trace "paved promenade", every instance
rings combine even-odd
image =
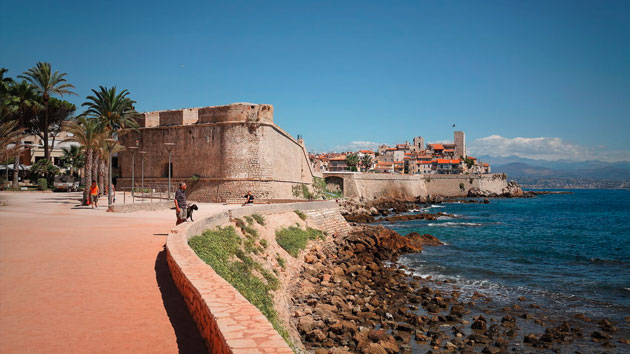
[[[0,201],[6,205],[0,207],[0,353],[198,353],[207,350],[170,276],[163,248],[168,231],[174,226],[174,210],[126,213],[105,213],[106,197],[98,210],[77,206],[78,193],[9,193],[0,193]],[[195,218],[228,207],[216,204],[200,204],[200,209]]]

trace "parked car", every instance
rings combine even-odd
[[[60,191],[78,191],[79,189],[79,180],[75,181],[75,178],[72,176],[65,175],[55,176],[54,186],[55,190]]]

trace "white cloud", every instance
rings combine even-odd
[[[339,145],[333,148],[332,151],[341,152],[349,151],[368,150],[366,149],[374,150],[378,149],[379,146],[384,144],[382,143],[367,141],[352,141],[351,143],[343,145]]]
[[[497,157],[505,157],[514,156],[524,158],[543,160],[559,160],[582,161],[593,160],[597,159],[610,162],[619,161],[630,161],[630,151],[616,151],[606,150],[603,146],[594,147],[590,147],[569,143],[558,137],[542,137],[530,138],[522,137],[508,138],[497,135],[492,135],[487,137],[475,139],[468,147],[469,152],[474,155],[485,155]]]

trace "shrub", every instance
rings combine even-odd
[[[258,234],[257,230],[250,226],[246,224],[243,220],[239,218],[235,218],[234,221],[237,227],[241,230],[243,234],[247,237],[257,238]]]
[[[299,219],[306,220],[307,217],[302,211],[298,210],[294,210],[295,214],[296,214],[301,218]]]
[[[244,216],[245,220],[247,221],[248,225],[252,225],[254,221],[254,219],[250,216]]]
[[[268,247],[268,243],[267,240],[263,239],[262,238],[259,242],[261,246],[265,249]]]
[[[250,216],[256,221],[256,222],[262,226],[266,225],[265,224],[265,220],[263,216],[259,214],[254,214]]]
[[[45,178],[39,178],[37,181],[37,183],[38,189],[42,190],[46,190],[48,187],[47,179]]]
[[[464,183],[459,183],[459,186],[460,190],[463,190],[461,191],[465,190],[465,186]]]
[[[241,250],[242,239],[235,231],[233,226],[206,231],[201,235],[195,236],[188,241],[190,246],[202,260],[208,264],[223,278],[233,286],[251,303],[263,313],[289,345],[293,347],[287,331],[282,325],[277,313],[273,307],[273,299],[270,292],[278,288],[279,282],[277,278]],[[253,270],[257,271],[263,279],[254,275]]]
[[[306,248],[306,246],[309,240],[314,240],[318,238],[323,239],[325,237],[321,231],[311,228],[304,230],[296,226],[292,226],[290,227],[281,229],[276,231],[276,240],[279,245],[293,257],[297,257],[300,251]]]
[[[286,267],[286,260],[278,254],[276,255],[276,259],[280,267],[284,270]]]

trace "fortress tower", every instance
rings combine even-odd
[[[454,134],[455,151],[455,155],[457,158],[462,157],[467,157],[466,151],[465,140],[465,133],[462,131],[455,131]]]
[[[413,138],[413,145],[411,150],[414,151],[420,151],[425,150],[424,139],[423,137],[419,136]]]
[[[137,151],[146,151],[143,157],[135,156],[135,167],[132,148],[118,153],[121,175],[118,181],[121,187],[129,187],[131,183],[131,171],[134,167],[136,187],[143,173],[145,185],[167,185],[169,168],[167,144],[171,144],[171,158],[172,184],[179,182],[189,182],[189,196],[192,200],[218,202],[241,197],[248,191],[252,191],[257,199],[300,199],[293,194],[293,189],[312,186],[313,177],[308,155],[303,142],[292,137],[273,122],[273,106],[265,104],[236,103],[227,105],[151,112],[144,113],[138,120],[140,128],[121,135],[121,144],[127,147],[135,146]],[[140,159],[144,159],[144,168],[142,169]]]

